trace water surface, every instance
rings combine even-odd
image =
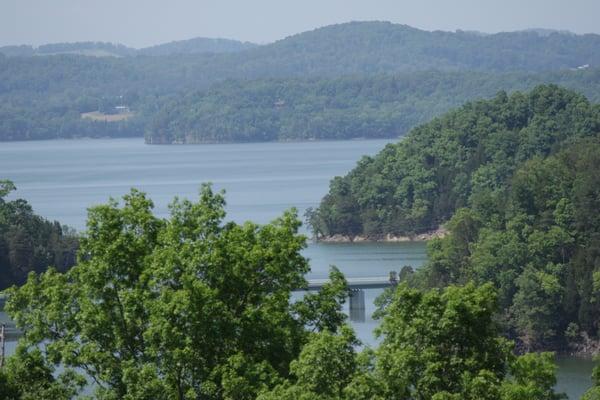
[[[241,144],[181,146],[148,146],[140,139],[114,139],[110,140],[68,140],[0,143],[0,179],[9,178],[19,187],[15,196],[27,199],[36,212],[49,219],[55,219],[81,230],[85,229],[86,207],[106,202],[111,197],[120,197],[134,187],[147,192],[155,202],[157,215],[168,216],[168,203],[176,196],[195,199],[201,182],[212,182],[216,190],[226,189],[228,219],[239,222],[250,220],[260,223],[269,222],[291,207],[296,207],[302,216],[307,207],[315,207],[327,191],[330,178],[347,173],[363,155],[374,155],[385,146],[388,140]],[[426,260],[424,243],[402,243],[318,244],[310,243],[304,254],[310,259],[312,271],[308,278],[325,278],[330,265],[336,265],[349,277],[380,276],[409,264],[418,269]],[[589,361],[561,357],[559,361],[559,389],[568,393],[571,399],[577,399],[591,384],[590,375],[593,364]],[[359,337],[365,344],[375,344],[372,332],[377,323],[372,319],[373,301],[381,290],[366,290],[365,294],[366,308],[363,321],[353,323]],[[14,342],[7,345],[8,352],[14,351]],[[0,319],[7,317],[0,312]]]

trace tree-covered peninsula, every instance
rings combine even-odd
[[[525,162],[535,157],[546,157],[579,138],[596,137],[600,134],[600,106],[592,103],[582,95],[553,85],[538,87],[527,93],[518,92],[511,95],[502,92],[493,99],[473,102],[412,130],[406,138],[388,146],[374,157],[365,157],[346,176],[334,178],[331,182],[329,193],[323,198],[319,207],[310,213],[309,221],[317,237],[340,235],[352,237],[357,236],[379,239],[386,235],[411,235],[436,229],[450,218],[458,208],[474,204],[490,192],[495,193],[508,187],[516,169]]]
[[[429,260],[426,267],[419,271],[413,282],[423,287],[438,287],[467,282],[482,284],[491,282],[499,292],[500,316],[506,335],[517,340],[523,351],[554,349],[587,355],[596,354],[600,346],[600,311],[597,306],[600,293],[600,219],[597,214],[600,207],[600,138],[596,137],[573,139],[571,143],[564,143],[556,153],[546,158],[538,154],[515,169],[506,186],[494,184],[473,194],[468,204],[456,211],[448,225],[450,233],[447,237],[432,241],[428,247]]]
[[[479,285],[490,283],[498,290],[500,310],[498,317],[507,336],[515,339],[523,350],[556,349],[590,355],[598,350],[600,316],[596,304],[600,291],[599,277],[600,225],[597,215],[600,208],[600,107],[579,94],[554,86],[541,86],[528,93],[500,94],[492,100],[470,103],[461,108],[416,129],[401,142],[388,146],[376,157],[363,159],[347,176],[333,179],[330,191],[317,209],[308,214],[317,235],[362,235],[378,240],[387,235],[408,235],[433,229],[443,224],[450,233],[429,243],[427,265],[412,275],[408,269],[402,274],[410,284],[423,289],[473,282]]]

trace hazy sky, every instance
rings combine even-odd
[[[280,39],[286,36],[326,25],[354,20],[385,20],[429,30],[477,30],[487,32],[507,31],[538,27],[568,30],[578,33],[600,33],[600,0],[360,0],[156,0],[0,0],[0,45],[13,44],[39,44],[69,41],[103,41],[118,42],[134,47],[141,47],[164,42],[200,36],[209,37],[222,37],[264,43]]]

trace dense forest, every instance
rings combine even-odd
[[[36,47],[28,45],[13,45],[0,47],[0,54],[10,57],[14,57],[25,56],[29,57],[34,56],[43,56],[65,54],[74,54],[101,57],[106,56],[118,57],[131,56],[137,53],[135,49],[119,44],[115,44],[104,42],[76,42],[74,43],[55,43],[43,45]]]
[[[527,161],[514,172],[506,185],[490,180],[472,192],[468,207],[459,209],[448,224],[452,234],[429,244],[429,263],[419,274],[424,287],[438,287],[455,283],[474,282],[479,285],[490,281],[498,289],[502,323],[509,336],[517,339],[524,350],[557,349],[590,354],[597,351],[600,337],[600,311],[597,306],[600,289],[600,219],[597,212],[600,208],[600,138],[596,136],[561,145],[561,150],[546,159],[539,155]]]
[[[500,315],[506,335],[515,338],[526,351],[553,348],[592,353],[599,338],[600,316],[595,303],[600,290],[599,280],[600,222],[597,217],[600,201],[600,107],[577,93],[554,86],[541,86],[528,93],[501,94],[491,100],[474,102],[415,129],[401,142],[388,146],[377,156],[363,158],[347,176],[335,178],[319,208],[308,213],[313,228],[318,236],[342,235],[381,238],[386,234],[407,235],[434,229],[444,223],[451,235],[429,243],[428,265],[406,279],[420,288],[439,287],[455,284],[492,282],[499,292]]]
[[[13,182],[1,180],[0,185],[0,290],[16,284],[23,284],[30,272],[42,273],[51,266],[60,271],[64,271],[75,264],[75,257],[78,245],[78,239],[72,230],[56,222],[52,222],[34,214],[30,205],[24,199],[8,200],[4,198],[15,189]]]
[[[560,87],[550,85],[538,87],[528,93],[517,92],[509,96],[502,92],[492,99],[473,102],[412,130],[406,138],[395,144],[391,144],[375,157],[365,157],[346,176],[333,179],[328,193],[323,199],[319,208],[311,213],[310,221],[317,236],[347,235],[377,238],[387,234],[408,235],[436,229],[450,218],[456,209],[467,205],[484,191],[504,187],[519,165],[535,156],[547,156],[579,137],[596,137],[600,132],[600,106],[589,102],[584,96]]]
[[[600,101],[600,69],[541,73],[512,73],[504,74],[465,72],[410,72],[370,77],[348,77],[333,79],[289,79],[285,80],[231,81],[216,85],[209,90],[189,94],[183,97],[167,100],[146,125],[146,143],[184,143],[338,139],[373,138],[397,138],[413,128],[469,100],[492,97],[502,90],[510,91],[531,89],[541,83],[556,83],[582,92],[595,101]]]
[[[502,337],[495,315],[499,299],[491,285],[452,286],[444,290],[420,291],[401,284],[380,312],[379,345],[375,348],[361,348],[342,311],[349,289],[342,273],[332,267],[329,281],[321,291],[293,299],[292,292],[307,285],[308,260],[299,253],[306,245],[306,238],[298,234],[300,222],[292,210],[268,225],[225,223],[224,197],[204,185],[198,201],[174,200],[169,218],[159,219],[152,213],[153,203],[145,194],[134,190],[121,201],[90,208],[86,234],[82,237],[78,264],[63,275],[52,269],[40,275],[32,274],[24,286],[10,289],[6,309],[24,333],[15,352],[0,371],[0,396],[5,399],[73,399],[86,388],[97,399],[165,400],[169,399],[310,400],[401,400],[424,399],[449,400],[564,400],[554,389],[556,367],[551,353],[514,355],[514,343]]]
[[[157,45],[137,50],[136,54],[140,55],[161,56],[165,56],[177,54],[221,53],[231,53],[250,49],[259,45],[248,42],[242,42],[234,40],[215,38],[217,39],[197,37],[192,39],[176,41]]]
[[[592,68],[600,66],[600,36],[559,33],[519,32],[484,35],[462,32],[429,32],[385,22],[357,22],[331,26],[295,35],[267,45],[256,46],[246,43],[198,38],[139,50],[103,43],[53,44],[34,49],[21,46],[4,48],[4,52],[15,56],[0,55],[0,140],[22,140],[79,137],[109,137],[142,136],[146,130],[155,142],[181,141],[182,132],[170,133],[171,110],[185,115],[171,126],[189,125],[195,140],[232,140],[232,133],[239,125],[264,119],[265,123],[251,123],[248,131],[241,134],[240,140],[265,140],[260,137],[300,138],[317,138],[316,129],[328,130],[327,138],[381,136],[384,129],[390,138],[435,114],[424,110],[433,108],[442,113],[466,100],[490,95],[499,89],[527,89],[520,80],[529,81],[533,84],[553,82],[592,92],[597,72],[577,83],[578,78],[555,76],[535,78],[532,74],[562,69],[567,70],[588,65]],[[430,102],[426,91],[414,87],[407,92],[420,96],[412,107],[410,98],[383,99],[371,104],[348,104],[348,99],[337,99],[336,92],[346,97],[360,86],[369,86],[374,79],[410,80],[408,72],[415,72],[414,80],[429,88],[437,86],[438,75],[433,73],[434,82],[423,81],[428,75],[418,71],[478,71],[482,73],[531,73],[520,77],[495,77],[479,91],[473,90],[487,79],[475,73],[472,80],[449,77],[450,82],[456,81],[456,99],[442,98],[440,93],[434,93]],[[252,103],[271,105],[278,102],[269,91],[290,92],[308,107],[310,121],[295,121],[293,116],[280,115],[271,109],[256,107]],[[80,114],[96,111],[109,112],[117,106],[128,106],[134,113],[126,120],[111,123],[82,119]],[[225,112],[240,103],[227,85],[209,89],[224,80],[241,81],[242,98],[250,102],[238,121]],[[199,117],[210,131],[201,133],[188,119],[196,116],[198,107],[220,107],[221,117],[228,119],[220,125],[202,113]],[[88,57],[93,53],[114,53],[120,57]],[[323,99],[313,99],[318,94],[334,98],[323,105]],[[162,107],[166,108],[158,121],[152,118]],[[394,76],[399,74],[404,78],[375,78],[383,75]],[[338,122],[341,133],[331,131]],[[330,84],[335,90],[319,89]],[[293,106],[294,98],[285,102]]]
[[[175,78],[129,69],[109,58],[100,62],[91,57],[57,56],[0,60],[0,139],[17,140],[79,137],[120,137],[145,135],[149,143],[214,142],[398,137],[413,127],[469,100],[490,97],[503,89],[510,91],[529,89],[540,83],[556,83],[582,92],[594,100],[600,100],[600,69],[539,73],[518,72],[502,74],[478,72],[408,72],[390,75],[343,77],[334,79],[300,78],[222,82],[204,90],[182,89],[175,96],[170,89],[182,83]],[[81,118],[82,114],[98,110],[108,114],[121,104],[129,107],[134,114],[125,120],[116,122],[94,121]]]

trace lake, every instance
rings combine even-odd
[[[275,218],[288,208],[296,207],[302,216],[307,207],[314,207],[327,191],[329,182],[333,177],[347,173],[363,155],[374,155],[386,145],[387,140],[194,145],[182,146],[148,146],[140,139],[114,139],[110,140],[67,140],[0,143],[0,179],[12,179],[19,190],[14,195],[28,200],[36,213],[84,231],[87,207],[105,202],[111,197],[118,198],[134,187],[147,192],[154,201],[157,215],[168,216],[168,203],[176,196],[195,199],[201,182],[212,182],[215,189],[226,189],[228,219],[240,222],[247,220],[265,223]],[[348,277],[383,276],[408,264],[418,269],[426,260],[424,243],[398,243],[322,244],[310,243],[305,252],[311,263],[309,278],[325,278],[330,265],[337,265]],[[591,384],[590,376],[593,365],[591,361],[559,357],[559,390],[567,392],[572,400],[578,398]],[[352,322],[360,339],[367,344],[375,343],[372,332],[377,323],[372,318],[373,300],[381,291],[368,289],[365,293],[366,311],[363,322]],[[6,348],[10,351],[15,348],[12,343]]]

